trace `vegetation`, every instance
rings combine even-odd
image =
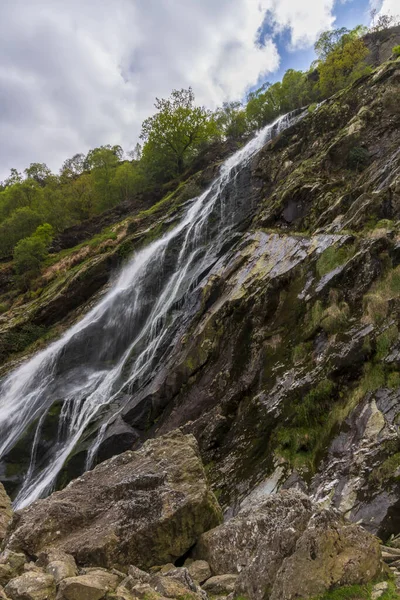
[[[336,268],[342,265],[350,259],[354,254],[354,248],[349,246],[341,246],[333,245],[329,247],[322,253],[317,262],[316,265],[317,272],[319,277],[322,277],[332,271]]]
[[[171,181],[181,182],[186,169],[191,166],[198,155],[217,140],[226,139],[240,143],[254,130],[264,126],[281,114],[307,106],[314,107],[323,99],[347,85],[368,71],[365,61],[368,51],[363,40],[366,29],[360,26],[352,30],[343,28],[323,33],[315,45],[318,59],[307,72],[288,69],[281,82],[272,84],[266,83],[256,91],[250,93],[245,104],[238,102],[225,103],[213,113],[195,103],[195,97],[192,89],[173,90],[169,98],[155,100],[155,113],[143,122],[141,134],[143,149],[138,143],[134,150],[126,155],[120,146],[104,145],[89,151],[86,155],[79,153],[65,160],[59,173],[54,175],[44,163],[32,163],[23,174],[12,168],[9,176],[0,186],[0,259],[14,256],[19,261],[16,270],[19,274],[41,272],[38,266],[28,265],[21,257],[28,247],[35,245],[35,265],[41,264],[43,254],[37,237],[16,249],[20,241],[33,236],[40,225],[49,224],[56,235],[65,229],[114,207],[121,202],[133,202],[145,192],[150,192]],[[349,169],[362,170],[368,163],[369,157],[363,148],[353,148],[348,157]],[[395,24],[393,19],[374,16],[373,32],[379,32],[386,26]]]
[[[36,277],[40,274],[42,264],[47,256],[49,247],[53,237],[53,230],[50,224],[45,224],[38,227],[32,235],[19,241],[14,250],[14,258],[15,270],[23,287],[28,287],[30,280]]]
[[[370,584],[364,585],[358,585],[346,586],[334,589],[312,600],[371,600],[373,584]],[[381,600],[399,600],[400,596],[397,592],[395,582],[389,579],[387,588],[380,597]]]
[[[393,47],[393,53],[396,57],[400,57],[400,45],[396,45],[398,46]]]

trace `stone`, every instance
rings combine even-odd
[[[51,546],[73,556],[78,564],[122,568],[133,564],[141,568],[148,568],[154,565],[172,562],[189,550],[203,532],[217,525],[222,519],[221,509],[207,482],[194,436],[176,431],[162,437],[147,441],[138,452],[129,451],[102,463],[73,482],[66,488],[18,512],[8,537],[7,549],[21,550],[32,556]]]
[[[27,561],[26,556],[22,553],[18,553],[11,551],[5,551],[0,558],[0,564],[8,564],[16,575],[18,575],[22,573],[24,566]]]
[[[270,600],[291,600],[295,598],[307,598],[322,595],[330,589],[340,586],[363,585],[373,580],[381,571],[380,547],[378,539],[373,536],[359,526],[342,521],[337,512],[332,510],[324,510],[313,515],[307,529],[297,542],[295,552],[289,557],[285,558],[277,575],[271,591]]]
[[[8,564],[0,564],[0,585],[3,586],[7,585],[7,584],[15,575],[14,571],[10,565]]]
[[[163,597],[172,598],[183,598],[186,600],[197,600],[201,599],[201,595],[190,589],[185,585],[176,579],[170,577],[158,575],[153,579],[151,584],[155,591]],[[134,593],[136,588],[132,589]]]
[[[68,554],[58,549],[51,548],[48,550],[40,553],[36,564],[45,567],[46,572],[50,573],[54,578],[57,584],[64,579],[68,577],[73,577],[79,574],[75,560],[72,555]]]
[[[56,587],[54,579],[51,575],[33,571],[29,571],[18,577],[11,580],[5,588],[6,595],[12,600],[53,600],[56,595]]]
[[[151,577],[148,573],[136,567],[137,566],[130,565],[128,571],[128,576],[134,581],[142,583],[147,583],[150,581]]]
[[[263,553],[265,566],[264,575],[266,579],[273,578],[283,559],[293,551],[297,540],[305,529],[312,514],[312,502],[308,497],[296,490],[287,490],[261,499],[247,505],[234,517],[218,527],[203,534],[194,549],[194,556],[209,563],[212,573],[216,575],[222,575],[228,573],[239,573],[251,563],[257,556],[260,560]],[[270,577],[266,575],[270,571]]]
[[[63,579],[60,584],[57,596],[59,600],[63,599],[68,600],[99,600],[104,597],[107,593],[116,589],[119,583],[119,577],[102,570],[94,570],[89,573],[74,577]]]
[[[13,513],[11,501],[5,490],[5,489],[2,483],[0,483],[0,545],[1,545],[5,537],[8,526],[11,522]]]
[[[388,589],[389,585],[387,581],[383,582],[381,582],[374,585],[371,592],[371,600],[378,600]]]
[[[238,574],[225,574],[211,577],[203,584],[203,588],[209,595],[216,596],[223,595],[227,595],[233,592],[238,578]]]
[[[198,561],[193,561],[187,566],[189,573],[194,580],[201,584],[205,581],[211,577],[212,573],[209,565],[207,561],[201,560],[196,560]]]

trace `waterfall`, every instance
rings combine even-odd
[[[50,492],[63,465],[85,430],[102,409],[124,394],[135,394],[152,380],[159,365],[166,360],[178,335],[188,324],[190,317],[189,307],[196,291],[234,238],[236,229],[254,208],[248,192],[250,173],[248,167],[251,157],[276,135],[299,118],[286,115],[265,128],[245,146],[224,162],[218,177],[204,193],[188,202],[180,221],[162,237],[136,253],[120,273],[111,288],[92,310],[55,342],[13,371],[0,382],[0,458],[7,455],[30,427],[35,429],[30,449],[30,461],[14,505],[19,508]],[[39,461],[37,447],[43,428],[43,420],[56,401],[62,405],[58,418],[58,432],[45,457]],[[95,449],[87,453],[92,458]]]

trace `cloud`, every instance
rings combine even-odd
[[[268,38],[259,44],[259,33],[267,12],[275,33],[289,28],[292,48],[311,45],[320,31],[332,25],[333,0],[232,0],[51,0],[0,0],[0,179],[6,176],[11,167],[22,169],[32,162],[45,162],[56,171],[67,156],[106,143],[118,143],[127,149],[136,142],[143,119],[151,113],[155,96],[167,96],[172,88],[193,87],[198,101],[213,108],[225,100],[239,98],[260,79],[279,68],[279,55],[275,40]]]
[[[386,15],[399,16],[400,14],[400,8],[398,0],[383,0],[383,2],[378,0],[372,0],[371,4],[373,8],[380,8],[380,14]]]

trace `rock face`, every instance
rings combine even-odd
[[[31,556],[36,556],[49,545],[72,555],[80,565],[114,566],[118,567],[133,564],[139,567],[147,567],[172,561],[184,554],[194,543],[201,534],[220,522],[221,514],[218,504],[207,483],[195,440],[192,436],[186,436],[178,431],[158,439],[149,441],[137,452],[127,452],[105,462],[72,483],[64,490],[34,504],[16,514],[7,543],[8,548],[22,550]]]
[[[227,577],[229,573],[235,575],[235,593],[256,600],[267,598],[274,600],[290,600],[294,598],[307,598],[319,595],[336,586],[368,583],[381,571],[379,541],[357,525],[344,523],[337,512],[330,510],[319,511],[303,493],[293,490],[288,490],[272,496],[239,512],[237,516],[216,528],[202,535],[195,549],[195,555],[208,560],[214,575]],[[205,589],[212,588],[213,578],[205,584]]]
[[[297,542],[295,551],[291,556],[286,558],[277,574],[271,593],[270,600],[291,600],[295,598],[309,598],[317,596],[339,585],[346,586],[369,583],[380,573],[380,550],[378,540],[357,525],[344,523],[333,512],[325,511],[311,518],[306,530]]]
[[[7,528],[12,518],[12,510],[11,501],[6,492],[3,485],[0,482],[0,546],[4,539]]]

